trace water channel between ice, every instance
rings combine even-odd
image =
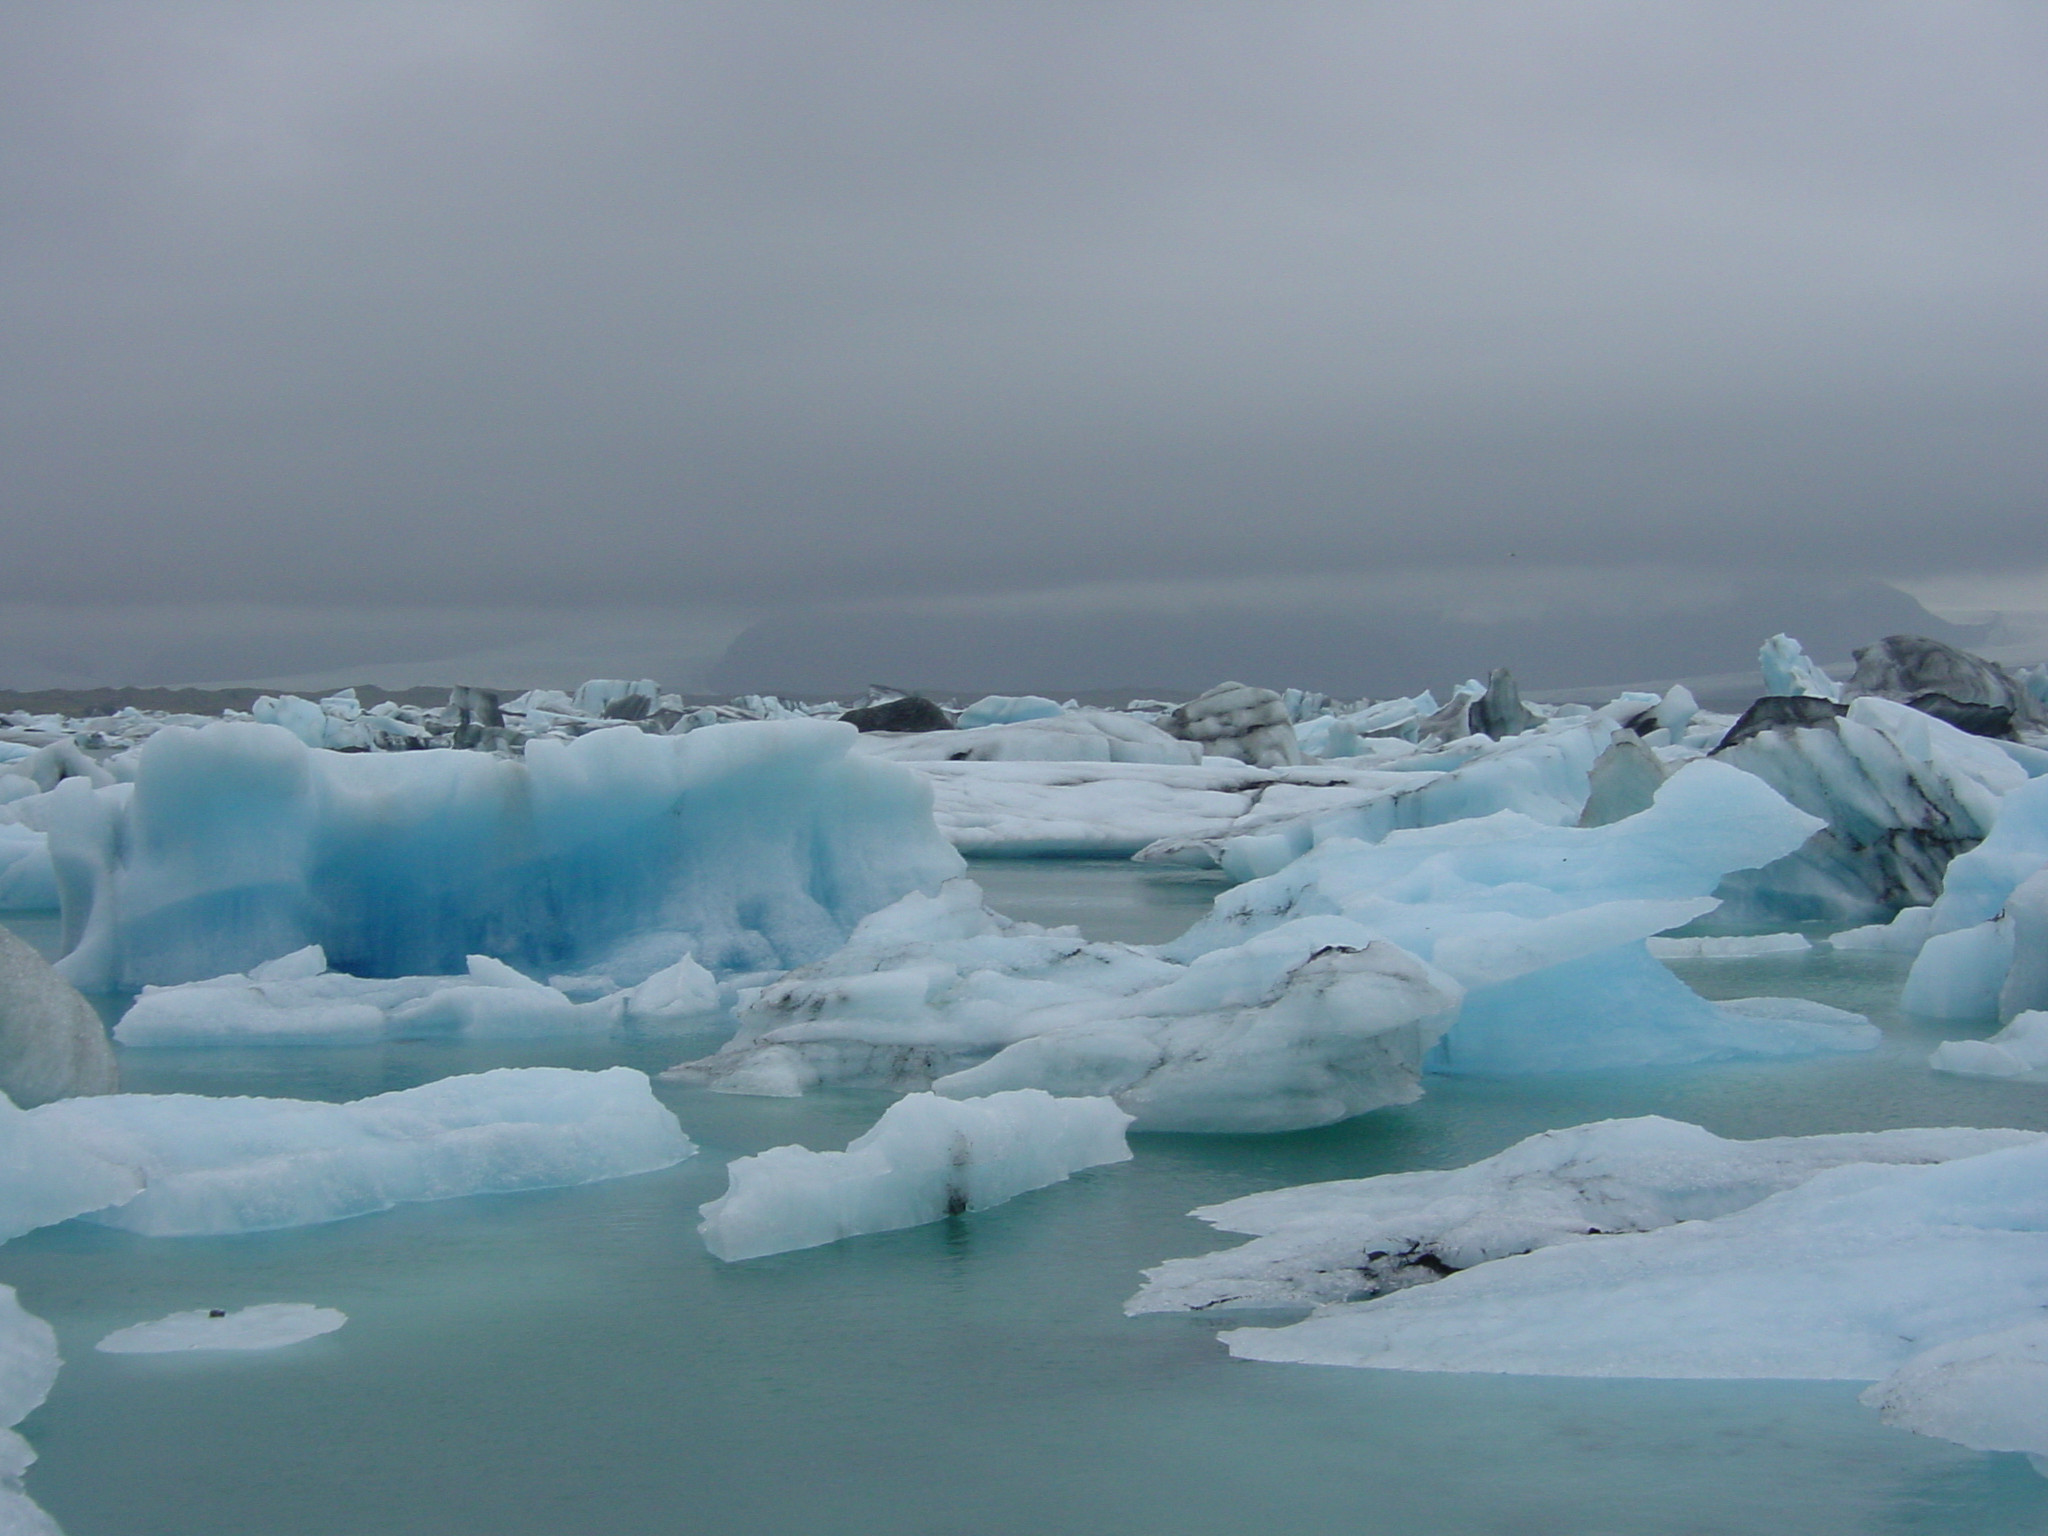
[[[723,1190],[725,1161],[782,1142],[836,1148],[871,1122],[887,1098],[846,1092],[772,1101],[661,1087],[702,1153],[672,1171],[584,1188],[416,1205],[329,1226],[223,1238],[151,1239],[73,1221],[0,1247],[0,1278],[57,1328],[67,1362],[51,1400],[22,1426],[42,1454],[28,1487],[73,1536],[626,1536],[677,1532],[767,1536],[1010,1536],[1289,1531],[1508,1536],[2003,1536],[2048,1528],[2048,1485],[2020,1457],[1983,1455],[1882,1427],[1849,1383],[1597,1381],[1356,1371],[1231,1361],[1214,1339],[1219,1326],[1280,1317],[1121,1316],[1142,1267],[1230,1242],[1185,1217],[1191,1207],[1286,1183],[1464,1163],[1542,1128],[1654,1111],[1741,1136],[1946,1124],[2048,1126],[2048,1089],[1930,1074],[1923,1062],[1941,1031],[1897,1014],[1898,959],[1823,953],[1679,967],[1709,996],[1791,992],[1869,1013],[1887,1032],[1879,1052],[1810,1062],[1483,1081],[1431,1079],[1423,1101],[1317,1131],[1275,1137],[1136,1136],[1136,1158],[961,1220],[728,1266],[708,1256],[694,1232],[695,1206]],[[129,1089],[348,1098],[498,1064],[662,1067],[716,1043],[713,1035],[606,1043],[131,1052],[123,1063]],[[1118,863],[1017,862],[977,866],[995,907],[1034,921],[1074,921],[1094,937],[1156,942],[1204,909],[1214,881]],[[106,1356],[91,1348],[110,1329],[182,1309],[312,1301],[349,1314],[340,1333],[247,1357]],[[47,947],[50,923],[16,925]]]

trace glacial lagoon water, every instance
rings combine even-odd
[[[1122,1317],[1141,1267],[1231,1241],[1186,1218],[1191,1207],[1286,1183],[1471,1161],[1542,1128],[1655,1111],[1740,1137],[1936,1123],[2048,1127],[2048,1089],[1930,1074],[1923,1061],[1941,1031],[1896,1014],[1897,958],[1821,954],[1680,966],[1710,996],[1791,992],[1871,1013],[1887,1034],[1877,1053],[1802,1063],[1482,1082],[1436,1078],[1423,1101],[1318,1131],[1272,1137],[1136,1136],[1136,1157],[970,1218],[727,1266],[694,1236],[695,1206],[723,1190],[725,1161],[779,1143],[839,1147],[880,1113],[885,1096],[847,1093],[771,1101],[661,1087],[702,1154],[675,1169],[589,1188],[440,1202],[312,1229],[226,1238],[150,1239],[74,1222],[0,1246],[0,1277],[57,1328],[67,1362],[51,1400],[23,1425],[41,1453],[28,1487],[73,1536],[641,1536],[645,1533],[876,1536],[1429,1531],[1448,1536],[1999,1536],[2048,1529],[2048,1483],[2016,1456],[1983,1455],[1882,1427],[1849,1383],[1633,1382],[1363,1372],[1232,1361],[1215,1341],[1217,1327],[1269,1317]],[[495,1065],[662,1066],[715,1044],[712,1036],[594,1044],[131,1053],[130,1089],[347,1098]],[[1213,882],[1121,864],[988,863],[977,869],[998,908],[1035,920],[1072,920],[1097,937],[1158,940],[1205,908]],[[348,1313],[342,1331],[276,1352],[244,1356],[106,1356],[91,1348],[109,1330],[177,1310],[307,1301]]]

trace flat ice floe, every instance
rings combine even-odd
[[[1123,1131],[1132,1119],[1107,1098],[1056,1098],[1035,1089],[960,1100],[919,1093],[900,1100],[842,1152],[814,1152],[797,1145],[779,1147],[730,1163],[728,1193],[703,1206],[700,1232],[712,1253],[729,1262],[826,1244],[851,1236],[901,1229],[993,1207],[1024,1193],[1063,1181],[1082,1169],[1130,1159]]]
[[[1253,1242],[1202,1256],[1172,1260],[1153,1270],[1127,1308],[1131,1313],[1240,1307],[1317,1306],[1366,1300],[1542,1248],[1724,1217],[1844,1164],[1925,1164],[2048,1140],[2038,1133],[2002,1130],[1921,1129],[1748,1140],[1725,1140],[1697,1126],[1656,1116],[1600,1122],[1537,1134],[1492,1157],[1460,1168],[1402,1173],[1290,1187],[1199,1209],[1192,1214],[1223,1231],[1253,1235]]]
[[[348,1320],[340,1310],[301,1303],[257,1304],[231,1312],[214,1309],[186,1311],[119,1329],[104,1336],[95,1347],[102,1352],[119,1354],[168,1353],[217,1350],[248,1351],[279,1348],[339,1330]]]
[[[2037,1470],[2048,1474],[2048,1322],[2036,1319],[1992,1332],[1950,1341],[1917,1354],[1861,1397],[1886,1423],[1927,1436],[1949,1440],[1977,1450],[2029,1453]]]
[[[1948,1160],[1917,1163],[1847,1160],[1734,1210],[1608,1236],[1591,1220],[1577,1238],[1479,1262],[1433,1283],[1324,1307],[1304,1322],[1277,1329],[1238,1329],[1223,1336],[1232,1353],[1250,1359],[1415,1370],[1589,1376],[1880,1380],[1925,1350],[2037,1320],[2048,1305],[2048,1142],[2031,1132],[1911,1132],[1953,1143]]]
[[[121,1095],[60,1101],[24,1115],[53,1142],[70,1145],[83,1168],[111,1165],[140,1175],[141,1193],[84,1215],[100,1223],[160,1237],[254,1231],[341,1220],[404,1203],[590,1183],[670,1167],[696,1151],[641,1072],[619,1066],[596,1073],[557,1068],[497,1069],[346,1103],[185,1095]]]

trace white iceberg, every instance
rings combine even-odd
[[[1059,1098],[1030,1089],[960,1100],[917,1093],[892,1104],[874,1126],[839,1152],[814,1152],[799,1146],[780,1146],[730,1163],[728,1191],[702,1207],[701,1234],[712,1253],[727,1262],[826,1244],[851,1236],[900,1229],[990,1208],[1026,1192],[1063,1181],[1076,1171],[1130,1158],[1124,1132],[1131,1118],[1106,1098]]]
[[[2024,1452],[2031,1457],[2037,1469],[2048,1473],[2048,1320],[2034,1319],[2015,1326],[1939,1344],[1916,1355],[1862,1395],[1862,1402],[1877,1409],[1884,1423],[1982,1451]]]
[[[1648,953],[1661,960],[1688,959],[1733,959],[1809,952],[1814,946],[1805,935],[1794,933],[1771,933],[1754,935],[1685,937],[1677,938],[1653,937],[1647,941]]]
[[[1924,919],[1926,932],[1901,998],[1906,1010],[1935,1017],[1964,1018],[1994,1015],[2007,1020],[2024,1011],[2048,1005],[2048,853],[2048,778],[2032,780],[2005,797],[1996,825],[1981,844],[1950,863],[1943,889]]]
[[[1759,663],[1766,695],[1815,697],[1838,703],[1842,701],[1842,685],[1829,678],[1805,653],[1799,641],[1784,633],[1779,633],[1767,640],[1760,649]]]
[[[1926,1133],[2012,1140],[2015,1144],[1916,1166],[1860,1160],[1825,1169],[1741,1209],[1613,1236],[1596,1233],[1499,1258],[1369,1300],[1328,1305],[1303,1322],[1277,1329],[1240,1329],[1223,1336],[1232,1353],[1242,1358],[1411,1370],[1586,1376],[1880,1380],[1926,1349],[2037,1320],[2048,1307],[2048,1143],[2026,1132]]]
[[[932,897],[911,896],[863,923],[843,950],[766,987],[742,993],[737,1034],[721,1052],[664,1074],[734,1092],[789,1094],[821,1082],[975,1096],[1031,1086],[1067,1095],[1111,1096],[1147,1129],[1268,1132],[1321,1124],[1417,1097],[1422,1056],[1449,1024],[1459,989],[1413,957],[1337,918],[1306,922],[1177,965],[1142,947],[1084,941],[1077,932],[1011,922],[986,910],[977,886],[962,878]]]
[[[2048,1070],[2048,1011],[2030,1011],[2019,1014],[1998,1033],[1986,1040],[1949,1040],[1938,1045],[1928,1061],[1932,1069],[1957,1075],[1998,1078],[2017,1077]]]
[[[620,724],[567,741],[532,740],[521,759],[452,750],[351,755],[310,749],[284,728],[236,722],[159,730],[134,753],[134,782],[99,788],[73,778],[22,804],[46,832],[63,895],[68,952],[58,969],[87,991],[121,990],[241,973],[267,958],[318,943],[342,970],[371,977],[448,974],[470,953],[497,955],[536,975],[601,966],[630,986],[689,952],[715,969],[783,968],[831,951],[864,915],[958,872],[962,862],[933,826],[923,781],[899,767],[851,752],[858,733],[839,723],[796,720],[743,724],[665,737]]]
[[[1202,759],[1200,747],[1174,738],[1147,721],[1105,710],[1058,710],[1008,723],[908,733],[876,732],[865,733],[856,750],[865,755],[907,762],[1090,762],[1182,766],[1198,765]]]
[[[1431,1060],[1439,1070],[1497,1074],[1673,1064],[1873,1047],[1879,1034],[1861,1017],[1792,998],[1709,1004],[1651,958],[1642,941],[1715,909],[1713,892],[1729,872],[1766,863],[1801,844],[1820,825],[1752,776],[1710,761],[1680,767],[1659,789],[1650,809],[1602,827],[1558,826],[1508,811],[1434,827],[1388,832],[1379,842],[1328,839],[1278,872],[1223,893],[1210,915],[1159,952],[1182,962],[1314,915],[1336,915],[1426,961],[1468,989],[1458,1020]]]
[[[1233,1249],[1168,1262],[1147,1272],[1146,1284],[1126,1307],[1129,1312],[1331,1305],[1358,1301],[1425,1284],[1518,1254],[1729,1215],[1845,1163],[1924,1164],[2042,1142],[2038,1133],[1997,1130],[1906,1130],[1750,1140],[1722,1139],[1697,1126],[1653,1116],[1596,1123],[1539,1133],[1492,1157],[1457,1169],[1401,1173],[1284,1188],[1196,1210],[1193,1215],[1224,1231],[1252,1235],[1256,1240]]]
[[[328,971],[324,951],[316,944],[252,968],[250,972],[168,987],[146,987],[116,1025],[113,1039],[130,1048],[241,1045],[357,1044],[400,1038],[524,1039],[607,1033],[622,1014],[621,1004],[607,998],[580,1003],[489,956],[469,955],[465,976],[362,978]]]
[[[19,1489],[19,1477],[35,1460],[35,1452],[12,1427],[44,1401],[56,1379],[61,1362],[52,1328],[22,1308],[12,1287],[0,1285],[0,1532],[8,1536],[62,1536],[55,1523]]]
[[[498,1069],[341,1104],[282,1099],[127,1094],[61,1101],[26,1113],[37,1129],[75,1148],[81,1160],[134,1170],[144,1184],[141,1192],[86,1219],[158,1237],[255,1231],[340,1220],[410,1202],[584,1184],[666,1168],[695,1153],[672,1114],[654,1098],[645,1074],[619,1066],[596,1073],[553,1068]]]
[[[118,1354],[169,1353],[216,1350],[249,1351],[279,1348],[339,1330],[348,1320],[340,1310],[301,1303],[256,1304],[231,1312],[219,1309],[186,1311],[119,1329],[104,1336],[95,1347],[101,1352]]]

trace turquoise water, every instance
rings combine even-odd
[[[1447,1536],[1753,1536],[1757,1533],[1989,1536],[2048,1529],[2048,1485],[2017,1456],[1986,1456],[1880,1427],[1850,1384],[1634,1382],[1408,1375],[1233,1362],[1214,1341],[1218,1318],[1121,1316],[1142,1266],[1218,1245],[1189,1208],[1286,1182],[1467,1162],[1542,1128],[1618,1114],[1666,1113],[1740,1136],[1936,1123],[2048,1126],[2048,1091],[1932,1075],[1923,1064],[1937,1032],[1896,1015],[1897,959],[1820,955],[1680,967],[1711,995],[1789,991],[1873,1013],[1888,1035],[1880,1052],[1802,1064],[1502,1081],[1434,1080],[1424,1101],[1315,1132],[1264,1138],[1138,1136],[1135,1157],[974,1217],[726,1267],[694,1235],[695,1205],[723,1191],[725,1161],[782,1141],[836,1147],[870,1123],[886,1099],[848,1092],[786,1102],[661,1089],[703,1153],[673,1171],[580,1189],[419,1205],[332,1226],[222,1239],[148,1239],[72,1222],[0,1247],[0,1277],[58,1329],[68,1363],[51,1400],[24,1425],[42,1455],[28,1486],[73,1536],[502,1536],[692,1532],[1022,1536],[1040,1533],[1416,1532]],[[716,1042],[702,1040],[484,1049],[417,1043],[370,1049],[138,1053],[125,1062],[129,1088],[344,1098],[501,1063],[662,1066]],[[1162,938],[1199,913],[1215,887],[1116,865],[979,868],[997,906],[1035,920],[1072,920],[1101,937]],[[338,1305],[352,1320],[338,1334],[243,1359],[98,1355],[91,1346],[106,1330],[176,1310],[276,1300]]]

